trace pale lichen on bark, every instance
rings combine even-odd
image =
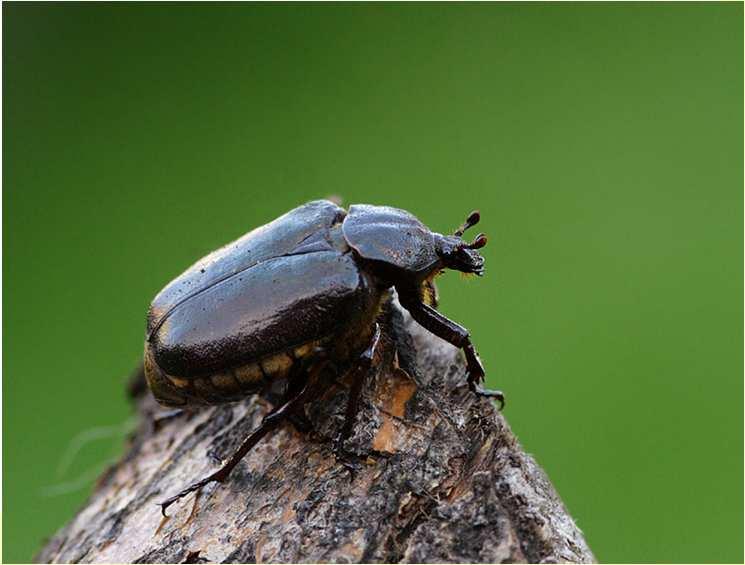
[[[342,425],[347,382],[332,385],[308,410],[316,431],[301,435],[288,424],[259,443],[223,484],[212,484],[169,508],[169,518],[163,519],[156,503],[217,468],[271,408],[269,401],[259,396],[178,418],[154,430],[151,416],[157,407],[148,393],[136,399],[141,421],[124,457],[100,478],[94,492],[75,518],[51,539],[36,558],[43,562],[336,562],[593,562],[594,556],[544,473],[518,443],[503,417],[488,400],[476,399],[466,387],[464,363],[458,350],[429,334],[395,308],[386,327],[376,375],[366,385],[355,429],[345,447],[363,462],[354,473],[335,458],[331,441]]]

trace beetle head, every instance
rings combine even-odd
[[[480,215],[478,211],[473,211],[468,217],[463,225],[456,230],[452,236],[444,236],[437,234],[435,238],[436,251],[442,262],[444,267],[466,273],[472,273],[482,277],[484,270],[484,259],[477,250],[485,246],[487,242],[486,236],[482,233],[477,235],[471,243],[466,242],[461,237],[465,231],[480,221]]]

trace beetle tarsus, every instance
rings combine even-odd
[[[162,515],[165,517],[167,516],[166,509],[172,504],[190,493],[198,490],[212,482],[222,482],[228,475],[232,467],[225,472],[226,466],[205,478],[193,484],[171,497],[160,503]]]
[[[505,399],[502,391],[485,389],[480,386],[480,383],[483,383],[485,378],[485,372],[473,345],[469,342],[464,348],[467,364],[467,372],[468,376],[467,380],[469,388],[476,396],[484,398],[491,398],[497,400],[500,404],[499,411],[503,410],[505,403]]]
[[[463,345],[463,349],[466,359],[469,385],[472,383],[476,384],[484,382],[485,375],[485,371],[473,345],[467,337],[465,344]]]
[[[469,382],[469,387],[472,392],[478,397],[494,399],[500,404],[499,409],[501,412],[504,408],[505,404],[505,399],[504,395],[502,391],[496,390],[485,389],[474,383],[472,385],[470,380]]]

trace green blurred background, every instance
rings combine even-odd
[[[600,561],[743,562],[743,224],[743,4],[361,4],[99,5],[3,4],[3,271],[5,275],[3,333],[3,560],[24,562],[82,505],[99,468],[122,450],[122,433],[86,445],[63,473],[56,473],[76,439],[124,429],[131,413],[123,391],[125,378],[141,356],[146,305],[162,286],[203,254],[307,200],[338,193],[347,203],[370,202],[405,207],[437,231],[450,231],[475,207],[489,238],[486,278],[465,282],[453,273],[441,279],[442,310],[471,329],[493,385],[508,392],[507,417],[526,448],[544,466]]]

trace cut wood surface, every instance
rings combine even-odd
[[[122,459],[100,478],[93,493],[75,518],[49,541],[37,557],[39,562],[178,563],[221,562],[327,562],[338,563],[365,562],[466,562],[594,562],[593,554],[543,471],[521,448],[502,415],[488,400],[478,399],[467,389],[461,352],[431,335],[394,307],[385,326],[375,375],[367,381],[353,433],[344,449],[356,455],[354,466],[338,460],[332,444],[342,425],[349,382],[333,381],[325,394],[307,409],[316,430],[302,435],[288,423],[259,443],[222,484],[214,483],[172,505],[164,519],[157,503],[218,468],[271,408],[270,399],[256,396],[239,403],[209,408],[155,425],[153,417],[160,410],[148,392],[140,390],[135,399],[141,422]]]

